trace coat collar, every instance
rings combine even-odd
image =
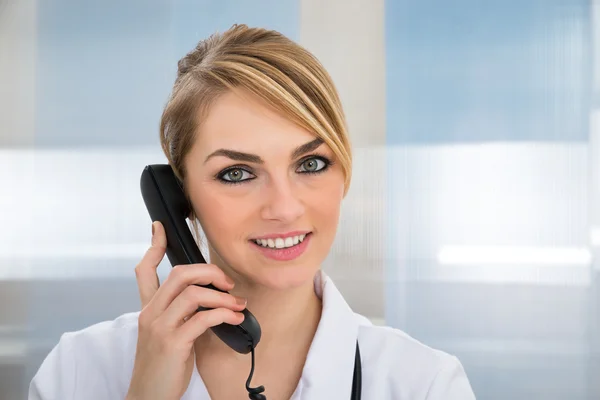
[[[359,323],[355,315],[331,279],[320,269],[314,277],[314,291],[322,300],[322,309],[321,318],[308,353],[301,378],[291,400],[304,400],[320,398],[335,399],[349,399],[351,395],[351,388],[353,376],[356,344],[358,335]],[[208,392],[195,366],[189,388],[181,399],[196,399],[209,400]],[[268,387],[266,393],[268,398]]]
[[[349,399],[351,395],[351,388],[354,370],[355,352],[359,326],[358,320],[353,312],[331,279],[324,272],[320,271],[315,275],[315,291],[322,299],[322,313],[320,321],[306,360],[302,376],[296,391],[292,397],[293,400],[324,398],[331,399]]]

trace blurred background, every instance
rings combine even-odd
[[[277,29],[315,53],[333,76],[345,106],[356,156],[352,187],[344,203],[340,230],[325,266],[354,309],[378,323],[400,328],[427,344],[457,355],[464,365],[478,399],[585,400],[600,397],[600,0],[196,0],[130,1],[0,0],[0,399],[23,399],[35,370],[63,333],[140,309],[134,269],[150,242],[150,221],[139,193],[139,177],[144,164],[165,162],[158,142],[158,121],[175,77],[177,61],[201,39],[238,23]],[[163,279],[171,267],[165,260],[158,270]]]

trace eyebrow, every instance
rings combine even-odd
[[[236,161],[247,162],[259,164],[263,164],[264,162],[260,156],[253,154],[247,153],[226,149],[218,149],[205,158],[205,164],[211,157],[221,156],[229,158]],[[323,139],[317,138],[294,149],[291,158],[293,159],[312,151],[319,147],[323,143]]]

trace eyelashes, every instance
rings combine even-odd
[[[255,177],[247,177],[254,174],[239,166],[233,166],[220,173],[217,177],[217,179],[224,183],[229,184],[238,184],[246,181],[255,179]]]
[[[243,184],[257,178],[252,172],[252,169],[246,165],[233,165],[219,172],[214,178],[224,184],[233,185]],[[311,174],[311,175],[323,173],[334,163],[323,155],[314,155],[314,154],[304,158],[298,162],[297,172],[301,174]]]

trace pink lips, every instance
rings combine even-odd
[[[307,234],[303,241],[294,246],[287,248],[276,248],[264,247],[255,243],[251,240],[249,244],[259,251],[266,257],[279,261],[289,261],[294,259],[298,257],[303,254],[307,247],[313,234]],[[305,233],[303,231],[298,233],[292,233],[292,235],[286,235],[289,236],[293,236]],[[266,239],[270,237],[261,237],[261,239]],[[285,236],[276,236],[279,237],[287,237]]]
[[[257,237],[252,238],[255,239],[270,239],[281,238],[286,239],[284,238],[290,237],[297,236],[310,233],[310,231],[305,231],[297,230],[299,231],[295,231],[284,233],[277,233],[269,234]]]

